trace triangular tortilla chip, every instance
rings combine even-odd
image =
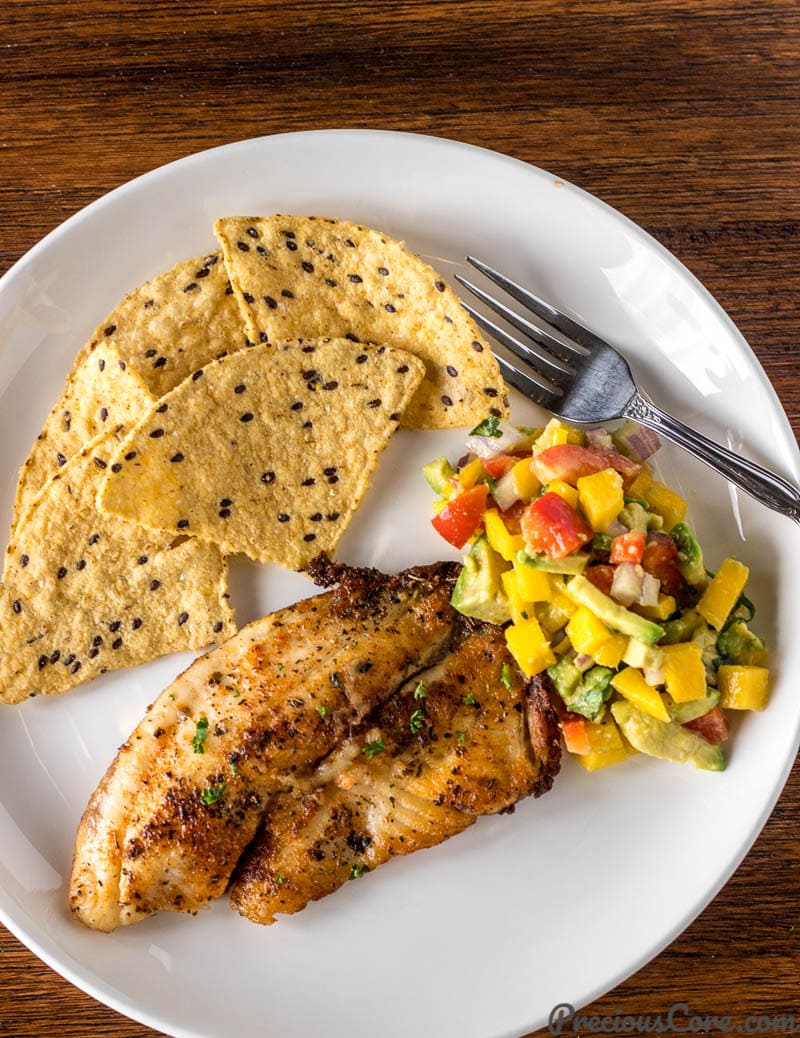
[[[423,375],[423,363],[409,354],[386,347],[370,347],[341,339],[279,343],[254,347],[209,364],[161,400],[123,442],[106,476],[99,500],[101,509],[153,528],[192,535],[216,542],[224,553],[244,553],[254,559],[300,569],[321,551],[332,552],[365,492],[380,455]]]
[[[7,552],[5,585],[0,586],[0,702],[15,703],[35,694],[57,694],[109,670],[137,665],[168,653],[204,647],[233,633],[235,626],[226,593],[226,563],[215,546],[189,538],[173,538],[97,512],[95,503],[98,486],[121,439],[119,430],[97,438],[57,472],[35,498]]]
[[[348,222],[312,217],[227,217],[216,222],[215,232],[222,245],[226,266],[252,341],[276,341],[300,337],[351,337],[359,341],[384,344],[409,351],[424,360],[427,374],[403,417],[403,426],[414,428],[444,428],[474,425],[489,413],[504,416],[509,412],[506,391],[495,357],[455,295],[434,270],[387,235]]]
[[[112,342],[100,341],[84,358],[69,377],[62,397],[50,414],[26,461],[20,469],[15,501],[12,537],[29,506],[47,480],[64,466],[77,451],[107,429],[134,424],[154,399],[137,376],[127,365]]]

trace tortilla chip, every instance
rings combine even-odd
[[[133,666],[172,652],[199,648],[228,636],[236,629],[226,594],[226,564],[216,547],[193,539],[154,533],[136,525],[97,513],[95,502],[99,484],[122,437],[118,430],[99,436],[54,475],[34,501],[8,551],[5,585],[0,586],[0,701],[14,704],[34,694],[57,694],[111,669]]]
[[[156,529],[191,534],[217,543],[224,553],[243,553],[254,559],[300,570],[320,551],[332,552],[366,490],[381,453],[424,374],[422,361],[404,352],[338,340],[280,342],[235,353],[209,365],[164,397],[126,438],[106,475],[99,501],[101,509]]]
[[[426,375],[403,418],[402,425],[412,428],[444,428],[474,425],[489,413],[504,416],[509,412],[506,391],[495,357],[457,298],[435,271],[387,235],[347,222],[319,218],[276,215],[271,217],[230,217],[216,221],[215,232],[222,245],[226,266],[252,341],[276,341],[301,337],[344,337],[406,349],[425,361]]]
[[[129,368],[111,341],[100,341],[69,377],[61,399],[51,412],[25,463],[20,469],[13,514],[12,537],[18,528],[23,516],[43,485],[81,448],[108,428],[134,424],[154,399],[137,376]]]

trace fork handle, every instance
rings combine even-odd
[[[716,470],[741,489],[770,508],[800,523],[800,490],[788,481],[760,465],[742,458],[682,423],[643,398],[639,393],[635,393],[624,409],[623,417],[629,418],[658,432]]]

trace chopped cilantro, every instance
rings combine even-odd
[[[417,685],[414,691],[414,700],[420,700],[426,698],[426,689],[424,684],[421,680]]]
[[[208,787],[203,789],[201,795],[202,800],[205,805],[209,806],[217,802],[225,792],[227,787],[225,783],[220,785]]]
[[[489,416],[471,430],[470,435],[482,436],[493,438],[502,438],[502,432],[499,428],[499,418],[495,416]]]
[[[507,689],[511,689],[512,685],[510,667],[508,663],[503,663],[500,676],[500,683]]]
[[[465,741],[466,737],[464,730],[459,730],[456,732],[457,740],[458,744],[462,745]]]
[[[477,704],[477,700],[473,693],[469,692],[463,699],[464,704],[469,706]]]
[[[382,739],[377,739],[379,740],[372,741],[365,744],[363,751],[370,760],[376,755],[384,751],[386,747]]]
[[[329,711],[327,706],[323,704],[318,707],[318,712],[323,720],[327,716]]]
[[[526,611],[522,610],[521,612],[521,616],[524,620],[528,620],[530,618],[528,613]]]
[[[280,874],[278,874],[275,878],[275,882],[279,885],[281,885],[285,883],[287,878]]]
[[[280,663],[276,664],[276,668],[278,672],[282,672],[284,669],[284,664]]]
[[[370,871],[369,866],[357,863],[352,865],[349,877],[350,880],[358,879],[367,872]]]
[[[175,699],[175,695],[174,693],[170,693],[169,692],[168,697],[171,701],[174,701]]]
[[[208,718],[202,714],[196,724],[196,732],[194,736],[192,744],[193,752],[197,754],[204,754],[204,744],[207,736],[209,724]]]
[[[238,770],[236,761],[229,761],[230,765],[231,773],[234,777],[238,774]]]
[[[424,724],[425,717],[424,710],[417,708],[411,715],[409,721],[409,726],[412,733],[415,733],[421,730]]]

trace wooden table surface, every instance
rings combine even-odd
[[[0,156],[0,273],[49,230],[102,193],[161,164],[211,146],[274,132],[348,126],[416,131],[459,139],[538,164],[603,198],[652,233],[702,280],[742,330],[775,386],[796,432],[800,429],[800,194],[800,8],[794,0],[700,0],[558,3],[553,0],[464,0],[409,2],[217,0],[203,3],[180,0],[6,0],[0,7]],[[678,1000],[705,1014],[728,1011],[741,1021],[750,1013],[800,1012],[800,843],[795,836],[800,794],[800,770],[796,766],[774,813],[743,865],[713,903],[664,953],[591,1007],[591,1012],[664,1012]],[[0,1036],[143,1036],[155,1033],[96,1003],[48,969],[0,927]]]

